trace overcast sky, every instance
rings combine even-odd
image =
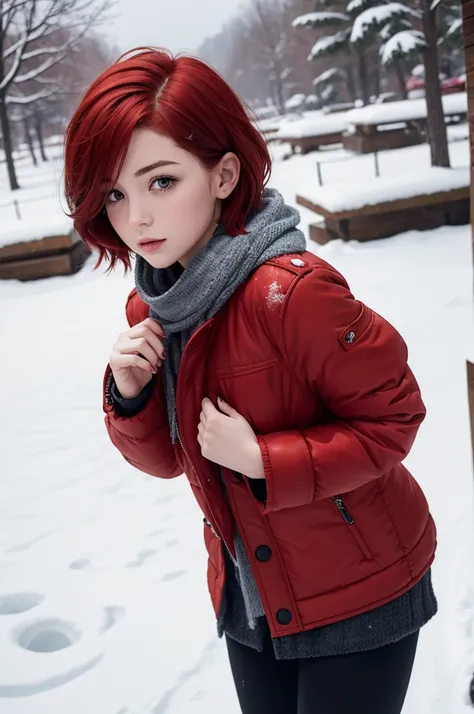
[[[102,28],[118,46],[121,52],[140,45],[153,45],[167,48],[174,52],[184,51],[193,52],[205,38],[217,33],[225,21],[229,19],[245,4],[247,0],[118,0],[113,10],[114,19],[108,26]]]

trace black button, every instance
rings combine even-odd
[[[257,560],[261,562],[265,562],[269,561],[272,556],[272,551],[269,546],[265,545],[260,545],[257,549],[255,553]]]
[[[356,336],[355,332],[351,331],[347,333],[344,338],[346,343],[351,344],[354,342]]]
[[[279,610],[278,611],[276,615],[277,622],[281,625],[289,625],[293,618],[292,613],[288,610],[284,608],[283,608]]]

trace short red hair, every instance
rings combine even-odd
[[[149,48],[138,48],[123,55],[97,78],[89,88],[72,117],[66,132],[65,155],[65,194],[75,229],[88,246],[99,251],[98,266],[105,259],[109,260],[111,270],[119,260],[130,269],[130,251],[113,229],[103,209],[107,190],[103,180],[117,181],[133,131],[138,127],[147,127],[169,137],[181,148],[192,153],[206,169],[215,166],[227,151],[234,152],[242,162],[239,182],[229,198],[223,204],[222,222],[228,235],[237,235],[245,232],[245,221],[250,212],[259,208],[263,189],[270,175],[271,159],[265,141],[250,120],[242,102],[220,75],[202,61],[187,56],[173,57],[168,51]]]

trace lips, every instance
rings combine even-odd
[[[139,242],[141,249],[146,252],[152,252],[158,249],[165,241],[165,239],[142,238]]]

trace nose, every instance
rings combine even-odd
[[[141,230],[151,226],[153,222],[153,217],[151,212],[144,203],[136,199],[134,201],[129,203],[129,224],[136,229]]]

